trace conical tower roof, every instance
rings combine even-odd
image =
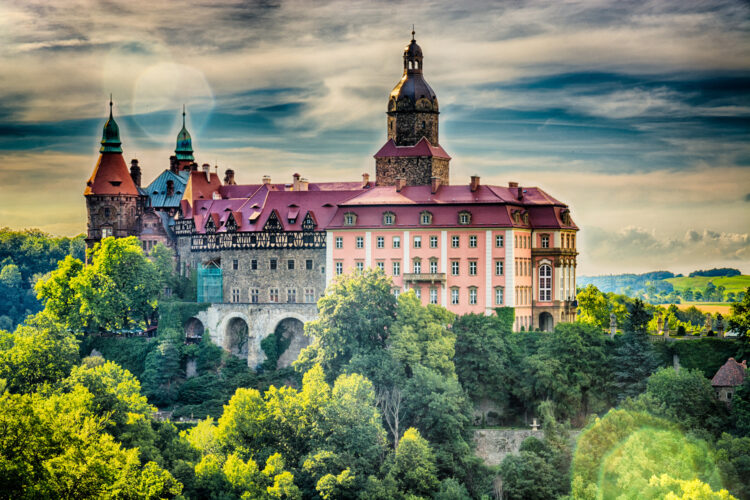
[[[122,153],[121,143],[119,135],[119,128],[113,117],[113,105],[112,98],[110,98],[110,112],[109,117],[104,126],[103,131],[100,150],[100,153]]]
[[[177,160],[185,160],[194,161],[193,149],[192,144],[192,139],[190,134],[186,128],[186,114],[184,106],[183,108],[183,121],[182,128],[178,134],[177,139],[175,152]]]

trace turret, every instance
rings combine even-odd
[[[195,161],[191,135],[186,128],[186,113],[184,105],[182,114],[183,120],[182,127],[177,137],[175,153],[178,169],[190,169],[190,165]]]

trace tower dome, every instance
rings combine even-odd
[[[110,97],[110,112],[109,117],[104,126],[103,131],[100,150],[100,153],[122,153],[121,143],[119,135],[119,128],[113,117],[113,103]]]
[[[412,38],[410,42],[404,49],[403,59],[404,63],[404,71],[401,79],[391,92],[389,98],[388,111],[407,111],[416,110],[428,112],[438,112],[438,102],[435,93],[423,77],[423,51],[414,38],[416,32],[412,31]]]
[[[185,120],[186,114],[184,106],[183,109],[183,121],[182,128],[178,134],[177,139],[175,152],[177,161],[178,160],[194,162],[191,134],[187,131]]]

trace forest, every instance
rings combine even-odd
[[[717,400],[709,379],[728,358],[747,359],[750,324],[750,296],[733,305],[729,325],[743,334],[737,339],[710,338],[676,342],[653,341],[649,331],[656,309],[638,299],[610,296],[588,286],[579,292],[579,321],[558,325],[553,332],[513,332],[513,309],[499,308],[493,316],[455,315],[438,306],[423,306],[412,292],[394,297],[388,277],[375,269],[340,277],[318,302],[319,318],[304,325],[313,340],[290,369],[274,370],[271,362],[257,372],[210,342],[207,334],[199,344],[186,344],[182,324],[205,305],[194,303],[194,285],[174,273],[170,250],[158,245],[147,257],[135,238],[107,238],[90,250],[86,267],[72,244],[55,265],[37,268],[32,290],[41,305],[18,324],[0,327],[0,498],[172,498],[477,499],[494,497],[498,475],[506,499],[583,498],[750,498],[750,376],[735,392],[731,408]],[[485,466],[474,454],[473,429],[491,426],[526,426],[533,417],[542,422],[543,438],[530,437],[498,467]],[[276,339],[263,346],[270,360],[285,347]],[[618,335],[604,334],[616,304]],[[187,363],[195,361],[196,376],[188,376]],[[161,418],[157,410],[171,410],[172,420]],[[20,269],[24,260],[11,252],[9,256]],[[672,366],[675,353],[681,358],[679,371]],[[154,336],[139,334],[157,325]],[[492,411],[476,412],[481,401]]]

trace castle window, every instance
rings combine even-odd
[[[503,305],[504,299],[504,288],[502,287],[496,287],[495,290],[495,305]]]
[[[357,236],[355,242],[356,240],[356,248],[358,249],[362,249],[364,246],[364,238],[360,236]]]
[[[495,275],[500,276],[504,275],[504,261],[500,260],[496,260],[495,263]]]
[[[550,240],[549,235],[542,235],[541,238],[541,248],[549,248],[549,246]]]
[[[383,224],[386,225],[393,225],[395,222],[395,214],[391,212],[385,212],[383,215]]]
[[[434,259],[431,259],[430,262],[430,273],[432,274],[436,274],[438,271],[438,261]]]
[[[231,294],[231,302],[236,303],[240,302],[240,290],[236,288],[233,288]]]
[[[344,214],[344,225],[351,226],[355,225],[356,223],[356,214],[352,213],[348,213]]]
[[[336,237],[335,240],[335,247],[338,249],[342,249],[343,247],[343,238],[341,237]]]
[[[110,217],[111,211],[109,207],[106,207],[104,210],[104,216],[108,218]]]
[[[376,239],[376,247],[380,249],[384,248],[384,237],[382,236],[378,236]]]
[[[239,264],[238,259],[234,259],[232,264],[233,268],[233,270],[238,270]]]
[[[432,215],[429,211],[424,211],[420,213],[420,224],[423,225],[430,225],[432,222]]]
[[[421,128],[424,129],[426,128],[426,123],[427,122],[423,121],[421,123]]]
[[[364,268],[364,263],[361,261],[357,261],[355,264],[356,271],[361,272],[363,272]]]
[[[293,259],[289,259],[287,263],[288,267],[288,270],[294,270],[295,268],[295,262]]]
[[[469,261],[469,275],[474,276],[477,274],[477,261],[473,260],[471,261]]]
[[[401,238],[398,236],[394,236],[393,239],[393,248],[400,248],[400,246]]]
[[[452,248],[459,248],[460,241],[460,237],[458,236],[452,236]]]
[[[429,295],[429,303],[434,305],[438,304],[438,296],[437,289],[435,288],[430,288]]]
[[[552,277],[551,266],[545,264],[539,267],[539,301],[550,301],[551,299]]]
[[[385,269],[384,268],[385,266],[383,261],[379,261],[375,263],[377,264],[376,265],[379,270],[384,272]]]
[[[451,272],[453,276],[457,276],[459,275],[460,267],[460,262],[457,260],[455,260],[451,262]]]
[[[421,289],[422,288],[418,287],[413,288],[413,289],[417,298],[421,299]]]
[[[458,220],[459,224],[466,225],[470,224],[471,220],[471,216],[470,212],[466,211],[463,211],[459,213]]]
[[[257,270],[258,266],[258,262],[256,259],[252,259],[254,260],[251,260],[251,270]]]
[[[343,263],[339,261],[335,263],[335,270],[337,275],[341,275],[343,272]]]
[[[476,248],[477,246],[477,236],[475,235],[470,235],[469,238],[469,247],[472,248]]]
[[[421,274],[421,260],[417,259],[416,258],[413,262],[413,273],[416,274]]]
[[[455,288],[451,288],[451,304],[454,305],[458,305],[459,303],[459,289],[454,287]]]
[[[421,236],[414,236],[413,240],[413,244],[414,248],[421,248],[421,244],[422,240],[421,241]]]
[[[469,304],[472,305],[476,305],[477,303],[477,289],[476,287],[473,287],[469,288]]]
[[[296,303],[296,289],[287,289],[287,303]]]
[[[113,231],[112,228],[108,227],[103,227],[101,230],[101,232],[102,238],[106,238],[111,236],[113,235]]]
[[[496,235],[495,240],[495,246],[499,248],[503,247],[504,245],[504,236],[502,235]]]
[[[430,248],[437,248],[438,246],[438,237],[436,236],[430,236]]]
[[[393,276],[399,276],[400,274],[400,261],[393,261],[392,264]]]
[[[272,258],[269,262],[269,269],[274,270],[278,269],[277,268],[278,262],[276,258]]]
[[[304,301],[307,303],[311,303],[315,302],[315,296],[314,289],[310,288],[306,288],[304,291]]]
[[[306,262],[306,270],[312,270],[313,268],[313,260],[311,259],[307,259]]]
[[[259,289],[251,289],[250,292],[250,301],[255,304],[259,303],[259,299],[260,291]]]
[[[278,303],[279,301],[279,289],[273,288],[269,290],[269,302]]]

